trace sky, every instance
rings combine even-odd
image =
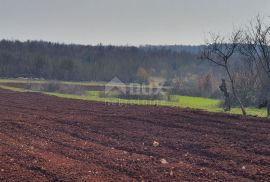
[[[172,45],[176,44],[193,45],[203,44],[209,32],[228,33],[236,27],[245,25],[253,18],[259,14],[266,17],[270,16],[270,0],[0,0],[0,39],[23,40],[42,40],[63,43],[70,43],[95,45],[101,43],[105,45],[143,45],[147,44],[156,45]]]

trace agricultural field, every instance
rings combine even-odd
[[[83,100],[67,99],[34,92],[18,92],[0,89],[0,181],[146,181],[257,181],[270,181],[270,120],[218,113],[211,113],[197,110],[181,109],[174,107],[168,107],[128,104],[112,104]]]
[[[270,4],[270,0],[243,1],[185,1],[143,0],[129,1],[125,0],[105,1],[90,0],[84,1],[50,0],[42,1],[28,0],[14,1],[0,0],[1,23],[0,40],[0,182],[230,182],[270,182]]]

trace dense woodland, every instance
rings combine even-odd
[[[117,76],[123,81],[127,82],[142,81],[146,81],[149,76],[159,76],[169,79],[180,75],[184,75],[188,73],[196,73],[196,74],[213,71],[209,67],[207,63],[202,63],[197,58],[197,54],[183,49],[183,51],[175,51],[171,49],[159,47],[128,47],[104,46],[100,45],[96,46],[69,45],[38,41],[30,41],[26,42],[2,40],[0,43],[0,77],[22,77],[41,78],[55,80],[92,81],[108,81]]]

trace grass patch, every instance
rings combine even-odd
[[[85,95],[64,94],[62,93],[42,92],[42,93],[53,96],[70,99],[86,100],[93,101],[110,103],[125,104],[147,105],[151,105],[168,106],[186,108],[199,109],[211,112],[217,112],[224,113],[224,109],[220,107],[220,100],[205,98],[198,97],[182,96],[176,95],[170,96],[170,101],[152,100],[143,100],[123,99],[115,98],[109,97],[111,98],[106,98],[100,97],[100,91],[87,91]],[[48,83],[48,81],[38,80],[31,80],[33,81],[28,80],[0,79],[0,88],[17,92],[35,92],[33,91],[24,89],[1,85],[1,83]],[[246,110],[248,115],[262,117],[266,117],[267,113],[266,109],[261,109],[250,107],[246,108]],[[75,85],[98,86],[104,86],[104,83],[86,82],[59,82],[63,84]],[[231,114],[242,114],[241,109],[239,108],[232,108],[231,112],[225,112]]]
[[[37,83],[41,84],[44,83],[48,83],[51,81],[47,80],[40,80],[24,79],[0,79],[0,84],[3,83]],[[105,82],[74,82],[70,81],[72,82],[66,81],[56,81],[60,84],[72,85],[85,86],[104,86],[105,84]],[[50,80],[53,81],[55,80]]]
[[[98,91],[89,91],[87,95],[81,95],[83,96],[78,95],[68,94],[56,93],[52,93],[46,92],[45,94],[51,95],[52,96],[56,96],[58,97],[72,99],[87,100],[101,102],[110,103],[123,104],[127,104],[146,105],[151,105],[170,106],[179,106],[176,104],[178,104],[177,102],[173,102],[157,100],[138,100],[128,99],[112,98],[105,98],[99,97],[99,95]]]
[[[12,91],[17,92],[33,92],[33,91],[20,88],[10,87],[11,86],[0,85],[0,88],[3,89]]]
[[[100,102],[116,103],[123,104],[149,105],[170,106],[184,108],[199,109],[211,112],[217,112],[224,113],[224,109],[219,107],[220,103],[220,100],[205,98],[198,97],[182,96],[177,95],[171,96],[171,101],[167,101],[153,100],[152,101],[146,100],[132,100],[128,99],[110,98],[103,98],[99,97],[100,93],[99,91],[88,91],[86,96],[81,96],[68,94],[52,93],[46,93],[46,94],[64,98],[95,101]],[[249,107],[246,110],[248,115],[262,117],[266,117],[267,113],[266,109],[261,109]],[[229,112],[225,112],[227,113],[232,114],[239,114],[241,115],[242,113],[240,108],[231,108],[233,109]]]
[[[219,100],[206,98],[197,97],[185,96],[173,95],[175,96],[171,96],[171,100],[175,101],[180,104],[178,105],[181,107],[186,107],[200,109],[206,110],[219,108],[220,102]]]

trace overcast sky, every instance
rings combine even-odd
[[[0,0],[0,39],[39,40],[45,40],[64,43],[96,44],[100,43],[107,44],[121,45],[166,44],[202,44],[208,32],[230,32],[234,26],[242,25],[247,23],[259,13],[265,16],[270,16],[270,0]]]

